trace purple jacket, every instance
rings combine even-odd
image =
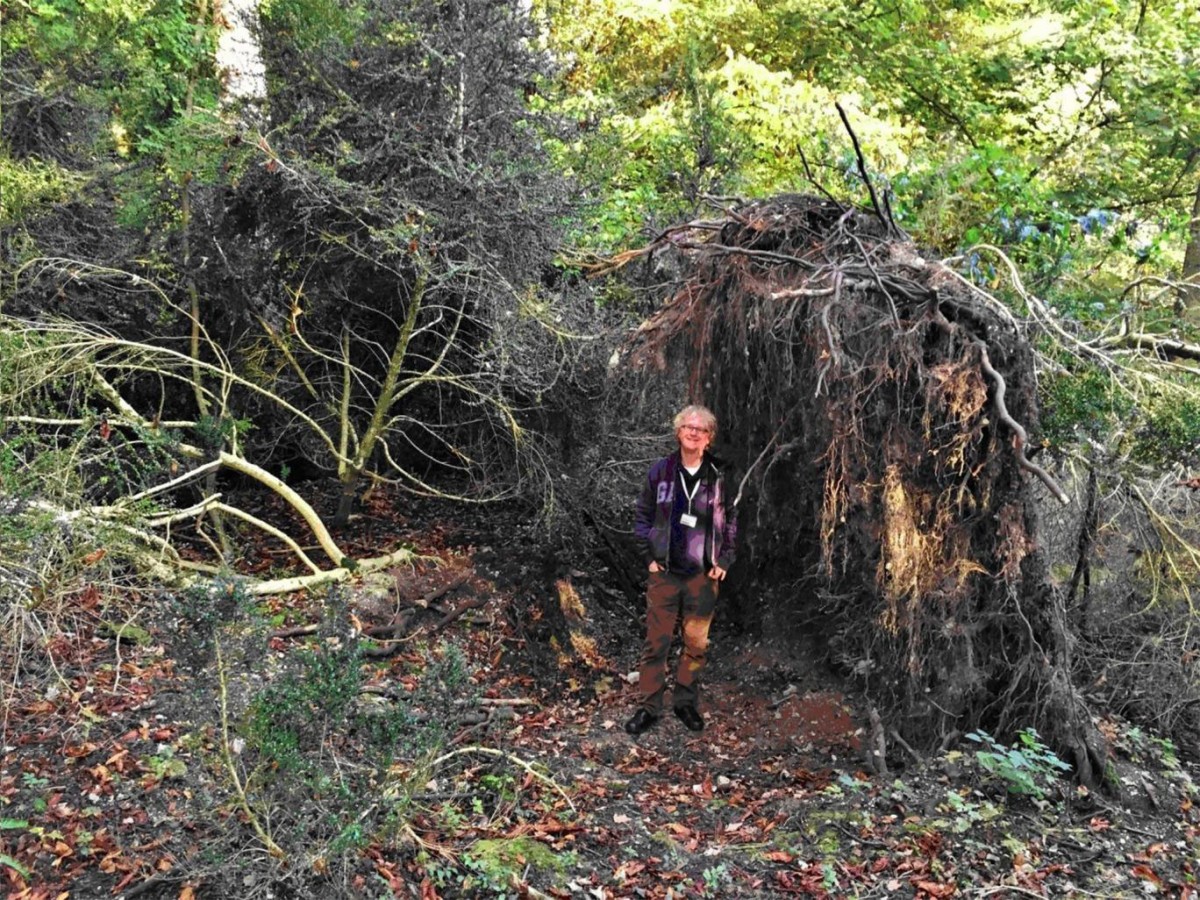
[[[677,451],[653,464],[637,500],[634,532],[645,560],[657,562],[665,567],[669,557],[671,533],[671,519],[676,491],[679,485],[680,455]],[[712,515],[705,538],[705,554],[708,560],[726,570],[732,566],[736,557],[736,511],[729,502],[723,473],[717,460],[706,453],[704,459],[709,465],[704,468],[706,476],[701,489],[708,492],[712,502]]]

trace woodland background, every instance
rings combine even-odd
[[[744,477],[747,543],[725,615],[735,633],[779,638],[789,658],[824,666],[860,694],[873,776],[976,737],[1011,794],[1043,800],[1060,756],[1086,791],[1122,798],[1118,747],[1193,752],[1199,733],[1196,488],[1200,487],[1200,9],[1178,2],[581,2],[269,0],[243,6],[200,0],[22,0],[4,6],[0,51],[0,606],[6,698],[0,861],[15,897],[85,882],[101,896],[134,883],[167,896],[222,889],[230,858],[254,860],[244,896],[376,896],[370,890],[490,896],[534,891],[527,861],[462,849],[463,834],[528,818],[516,782],[549,808],[567,796],[519,752],[449,728],[495,667],[518,658],[531,683],[576,684],[575,668],[612,673],[640,592],[628,507],[648,461],[670,446],[669,414],[689,399],[710,402],[732,426],[718,444]],[[1020,525],[999,518],[976,555],[927,552],[907,593],[885,582],[906,551],[863,533],[830,552],[829,498],[778,478],[824,471],[817,431],[788,432],[790,417],[824,421],[838,407],[862,413],[829,440],[884,463],[885,424],[905,412],[929,434],[962,433],[974,490],[972,512],[1019,509]],[[782,359],[749,331],[755,289],[777,270],[737,268],[766,235],[790,262],[827,252],[879,287],[842,345],[855,359],[888,363],[827,383],[820,348]],[[100,827],[108,808],[53,788],[82,778],[83,797],[184,781],[200,829],[233,820],[221,862],[174,845],[167,866]],[[166,659],[211,703],[171,711],[160,738],[138,713]],[[443,637],[455,620],[488,604],[483,577],[508,598],[492,629],[512,640],[482,648]],[[879,260],[885,251],[954,279],[958,318]],[[979,400],[962,422],[905,400],[958,374]],[[1003,378],[1042,481],[1017,465],[995,396]],[[892,301],[885,286],[917,292],[889,313],[897,332],[856,344]],[[891,357],[897,336],[927,325],[955,336]],[[430,605],[470,585],[478,596],[415,632]],[[819,334],[820,309],[791,306],[790,333]],[[729,871],[692,871],[692,890],[718,896]],[[833,283],[811,268],[787,297],[816,296]],[[837,868],[822,869],[809,894],[848,892]],[[954,880],[921,872],[911,893],[929,897]],[[914,462],[906,490],[948,485]],[[1191,872],[1174,871],[1158,887],[1186,896]],[[155,752],[111,756],[127,733]],[[93,691],[123,727],[102,733]],[[547,862],[540,889],[573,895]],[[992,378],[971,347],[990,349],[1002,374]],[[67,778],[49,744],[81,761]],[[563,833],[543,826],[537,840],[560,851]],[[867,495],[884,480],[882,468],[860,474]],[[955,568],[964,599],[936,577]],[[1008,571],[1014,533],[1029,546]],[[915,506],[929,532],[946,521]]]

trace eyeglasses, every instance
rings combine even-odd
[[[706,427],[687,424],[680,426],[680,430],[703,434],[710,433],[711,429]]]

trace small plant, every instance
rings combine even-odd
[[[0,852],[0,866],[6,866],[16,872],[23,878],[27,879],[31,877],[30,871],[15,858]],[[29,821],[9,818],[0,818],[0,830],[26,831],[29,827]]]
[[[841,773],[836,782],[829,783],[821,792],[830,796],[839,797],[848,794],[855,794],[866,790],[868,786],[868,782],[859,780],[847,774]]]
[[[1041,741],[1035,729],[1029,728],[1018,733],[1018,744],[1006,748],[983,730],[966,734],[966,738],[982,745],[983,749],[976,751],[976,758],[984,769],[1002,782],[1009,793],[1043,799],[1052,782],[1071,768]]]
[[[703,870],[702,877],[704,886],[703,897],[715,897],[724,896],[724,888],[731,880],[728,868],[725,862]]]
[[[1130,746],[1131,758],[1140,762],[1138,754],[1147,754],[1160,760],[1164,768],[1172,770],[1179,768],[1179,762],[1174,742],[1169,739],[1146,734],[1141,728],[1135,726],[1128,729],[1125,736]]]
[[[828,892],[832,893],[838,890],[839,883],[836,870],[833,864],[829,861],[822,862],[822,887]]]

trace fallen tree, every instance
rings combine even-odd
[[[185,583],[198,574],[211,576],[236,564],[203,525],[213,515],[231,518],[282,543],[306,572],[249,583],[246,592],[258,595],[307,589],[347,580],[414,559],[405,547],[359,559],[344,551],[318,510],[281,478],[243,455],[240,422],[229,402],[234,394],[249,392],[289,413],[320,440],[339,463],[346,460],[332,434],[315,420],[274,393],[236,374],[219,352],[215,363],[199,361],[180,351],[124,339],[90,326],[72,322],[40,323],[0,316],[0,405],[5,411],[0,434],[8,444],[4,462],[14,484],[0,484],[10,501],[9,515],[49,516],[65,527],[93,533],[93,539],[114,539],[132,565],[159,583]],[[161,386],[154,408],[161,411],[175,394],[194,387],[198,369],[214,387],[200,385],[212,414],[194,419],[165,420],[160,413],[140,410],[117,389],[121,382],[149,377]],[[293,522],[275,525],[223,498],[213,474],[233,473],[271,492],[289,508]],[[177,533],[188,525],[212,551],[209,560],[180,552]],[[300,543],[308,537],[288,532],[300,522],[322,553],[310,555]],[[38,468],[48,460],[60,478],[39,481]]]
[[[827,635],[832,652],[854,672],[884,716],[877,728],[926,748],[977,727],[1011,731],[1031,725],[1073,762],[1083,782],[1096,784],[1104,772],[1105,746],[1087,702],[1071,678],[1073,637],[1061,593],[1052,583],[1040,534],[1039,502],[1048,493],[1065,504],[1069,496],[1034,458],[1028,434],[1038,427],[1034,353],[1023,322],[996,300],[945,265],[924,257],[877,205],[868,213],[815,197],[787,196],[725,210],[722,217],[671,228],[642,250],[621,256],[616,264],[681,253],[684,274],[675,292],[639,329],[628,354],[633,368],[658,372],[677,360],[686,367],[689,396],[714,408],[740,478],[746,578],[768,592],[761,624],[772,630],[800,622]]]

